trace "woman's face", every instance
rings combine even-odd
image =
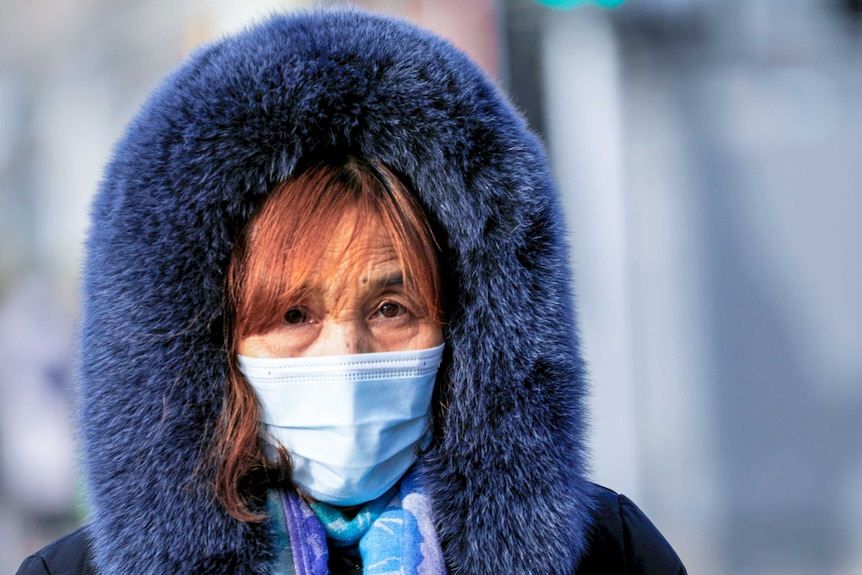
[[[442,344],[442,332],[437,322],[423,308],[418,294],[412,292],[403,281],[403,272],[394,245],[380,224],[374,220],[354,233],[352,219],[348,217],[332,234],[332,239],[322,258],[312,270],[302,298],[285,309],[279,326],[265,333],[247,337],[239,342],[238,353],[245,356],[271,358],[320,356],[425,349]]]

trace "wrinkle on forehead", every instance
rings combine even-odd
[[[404,274],[398,253],[391,238],[377,220],[368,225],[361,226],[352,214],[345,214],[317,263],[311,269],[299,292],[305,294],[322,296],[338,309],[349,304],[350,300],[360,297],[371,291],[404,284]]]

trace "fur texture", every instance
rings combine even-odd
[[[342,150],[378,159],[406,176],[430,217],[443,250],[450,314],[445,336],[448,351],[437,385],[446,408],[438,426],[442,438],[420,464],[433,500],[435,520],[452,574],[572,574],[584,549],[591,507],[583,447],[585,382],[577,342],[562,218],[543,148],[494,85],[468,59],[449,44],[404,22],[348,9],[274,17],[238,35],[201,48],[155,90],[119,142],[93,206],[84,277],[82,330],[78,370],[81,398],[79,415],[86,482],[93,512],[95,561],[104,574],[266,573],[269,541],[265,526],[238,523],[222,511],[201,479],[201,462],[220,408],[226,362],[221,330],[221,289],[232,242],[254,207],[274,185],[310,157]]]

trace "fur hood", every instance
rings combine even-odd
[[[270,540],[265,524],[241,524],[221,510],[199,473],[220,407],[227,366],[221,324],[223,278],[234,239],[257,203],[279,182],[309,158],[337,151],[378,159],[405,176],[430,218],[442,250],[449,318],[445,333],[447,352],[437,381],[446,408],[440,426],[443,437],[419,465],[431,495],[439,536],[451,573],[470,575],[509,573],[570,574],[583,553],[592,503],[584,473],[584,372],[578,349],[562,214],[543,148],[502,94],[470,60],[446,42],[404,22],[350,9],[276,16],[240,34],[202,47],[157,87],[119,141],[93,204],[84,275],[78,372],[80,389],[79,422],[96,564],[104,574],[266,573]]]

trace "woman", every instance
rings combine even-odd
[[[277,18],[199,50],[154,92],[119,143],[93,207],[85,270],[78,369],[80,386],[79,428],[92,523],[27,559],[18,573],[381,573],[685,573],[679,559],[642,513],[628,499],[589,483],[584,476],[584,368],[578,353],[562,220],[543,149],[497,90],[468,59],[445,42],[402,22],[355,11],[325,11]]]

